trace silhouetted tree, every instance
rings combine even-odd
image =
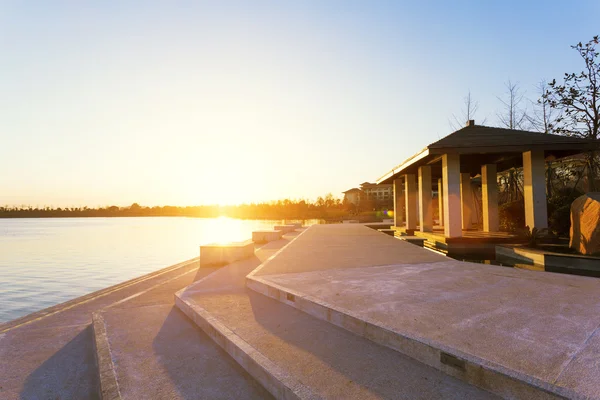
[[[557,83],[555,79],[548,84],[548,88],[544,96],[548,101],[550,107],[562,111],[561,115],[552,127],[557,133],[576,136],[588,139],[598,140],[600,132],[600,63],[598,59],[599,52],[595,49],[600,40],[598,34],[585,44],[579,43],[570,47],[576,50],[584,61],[585,67],[581,73],[566,73],[562,84]],[[588,153],[586,167],[588,174],[588,189],[592,191],[596,190],[596,179],[598,175],[598,164],[597,153]]]
[[[463,99],[463,108],[458,116],[453,113],[451,121],[449,120],[450,127],[454,130],[458,130],[465,126],[466,122],[470,120],[474,120],[477,112],[479,108],[479,102],[474,100],[472,97],[470,90],[469,90],[467,95]],[[484,125],[487,119],[483,119],[479,124]]]
[[[513,83],[509,80],[505,84],[506,89],[505,98],[497,97],[502,104],[503,110],[497,113],[500,126],[510,129],[526,129],[527,117],[526,107],[524,109],[522,105],[524,98],[524,94],[522,94],[518,83]]]

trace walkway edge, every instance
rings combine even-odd
[[[354,315],[350,311],[334,306],[314,297],[286,288],[250,273],[246,278],[246,286],[252,290],[300,310],[308,314],[399,352],[456,378],[505,398],[552,399],[563,398],[584,400],[586,398],[569,389],[552,384],[469,354],[464,353],[435,341],[414,337],[387,329],[374,321],[368,321]]]
[[[184,297],[183,290],[175,293],[175,305],[183,312],[243,368],[277,399],[293,400],[302,399],[318,399],[311,389],[299,382],[280,368],[256,349],[238,336],[208,312],[192,300]]]
[[[74,307],[113,293],[117,291],[147,280],[167,273],[177,269],[199,261],[199,256],[185,261],[131,279],[75,298],[26,315],[10,321],[0,323],[0,333],[3,333],[64,311]]]
[[[93,343],[94,345],[94,352],[98,370],[99,382],[99,395],[102,400],[121,400],[121,396],[109,344],[106,329],[106,325],[104,319],[100,313],[92,313],[92,325],[94,337]]]

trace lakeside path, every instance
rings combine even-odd
[[[99,382],[93,344],[92,314],[110,306],[123,307],[130,304],[161,305],[165,309],[172,308],[174,292],[214,272],[217,268],[198,268],[198,257],[58,305],[0,325],[0,399],[97,399]],[[199,330],[194,327],[194,332],[203,343],[204,349],[211,348],[213,359],[223,364],[221,371],[229,370],[229,382],[239,381],[238,388],[246,389],[250,393],[262,394],[260,389],[249,375],[230,360],[228,355]],[[176,310],[166,311],[173,318]],[[130,321],[121,320],[124,325]]]

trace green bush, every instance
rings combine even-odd
[[[502,231],[515,232],[522,231],[525,227],[524,204],[524,200],[517,200],[519,201],[509,202],[505,203],[499,206],[499,216],[500,228]]]
[[[572,202],[577,198],[583,194],[581,191],[568,188],[564,188],[554,192],[552,196],[548,200],[548,221],[550,230],[557,235],[562,236],[568,236],[570,229],[570,207]]]

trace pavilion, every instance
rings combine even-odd
[[[466,236],[471,228],[471,218],[473,207],[471,178],[481,177],[483,228],[478,237],[494,237],[499,230],[497,174],[512,168],[523,168],[525,215],[526,226],[539,229],[548,227],[547,211],[545,162],[593,150],[598,150],[600,142],[572,137],[475,125],[472,119],[467,125],[425,148],[388,172],[376,181],[379,185],[393,183],[394,193],[394,224],[396,229],[402,229],[409,234],[433,234],[432,190],[437,189],[440,213],[439,223],[444,230],[434,234],[444,240]]]

